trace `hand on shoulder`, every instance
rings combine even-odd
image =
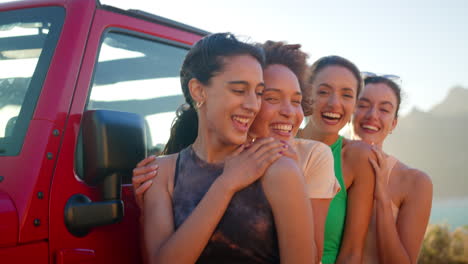
[[[149,187],[148,192],[152,190],[155,185],[159,185],[162,186],[169,191],[170,194],[172,194],[173,186],[174,186],[173,182],[175,171],[177,160],[179,153],[156,157],[156,159],[147,166],[150,166],[156,164],[158,165],[158,176],[153,179],[153,183],[151,187]]]

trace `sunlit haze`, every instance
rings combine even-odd
[[[406,94],[402,111],[406,113],[415,107],[425,111],[444,99],[448,89],[456,85],[468,87],[468,51],[468,2],[460,0],[437,1],[431,0],[402,1],[372,1],[368,0],[342,1],[245,1],[217,1],[209,0],[187,1],[108,0],[101,3],[119,7],[123,9],[138,9],[172,19],[212,32],[230,31],[236,34],[248,37],[253,41],[280,40],[302,44],[305,51],[309,53],[311,63],[320,57],[333,54],[343,56],[353,61],[363,71],[399,75],[403,81],[403,88]]]

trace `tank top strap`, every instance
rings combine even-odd
[[[174,178],[173,188],[175,188],[176,184],[177,184],[178,176],[179,169],[179,165],[181,154],[182,153],[179,153],[177,158],[176,161],[175,171]]]

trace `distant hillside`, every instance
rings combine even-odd
[[[439,104],[427,112],[423,112],[416,110],[404,117],[400,118],[398,126],[394,132],[388,139],[385,147],[388,152],[393,154],[406,163],[413,167],[423,170],[431,176],[434,184],[434,194],[436,198],[455,196],[468,196],[468,140],[466,134],[468,130],[468,89],[460,87],[455,87],[449,93],[445,99]]]
[[[467,115],[468,113],[468,102],[466,101],[468,98],[468,89],[458,86],[451,89],[443,102],[433,107],[429,112],[433,114],[439,116],[446,116]]]

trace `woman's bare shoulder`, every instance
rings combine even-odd
[[[359,140],[356,140],[344,139],[343,144],[343,155],[344,159],[349,161],[353,164],[358,164],[362,163],[368,165],[369,161],[368,162],[369,158],[373,158],[374,159],[376,158],[375,154],[372,150],[372,146],[369,144]]]
[[[177,160],[179,153],[167,155],[162,156],[158,156],[155,161],[152,162],[151,165],[158,165],[159,168],[157,177],[155,177],[153,186],[162,186],[166,189],[172,194],[174,177]]]
[[[428,188],[432,188],[432,181],[429,175],[419,169],[413,168],[407,165],[400,161],[398,161],[395,167],[395,169],[399,177],[401,182],[410,190],[414,190],[417,188],[427,189]]]

